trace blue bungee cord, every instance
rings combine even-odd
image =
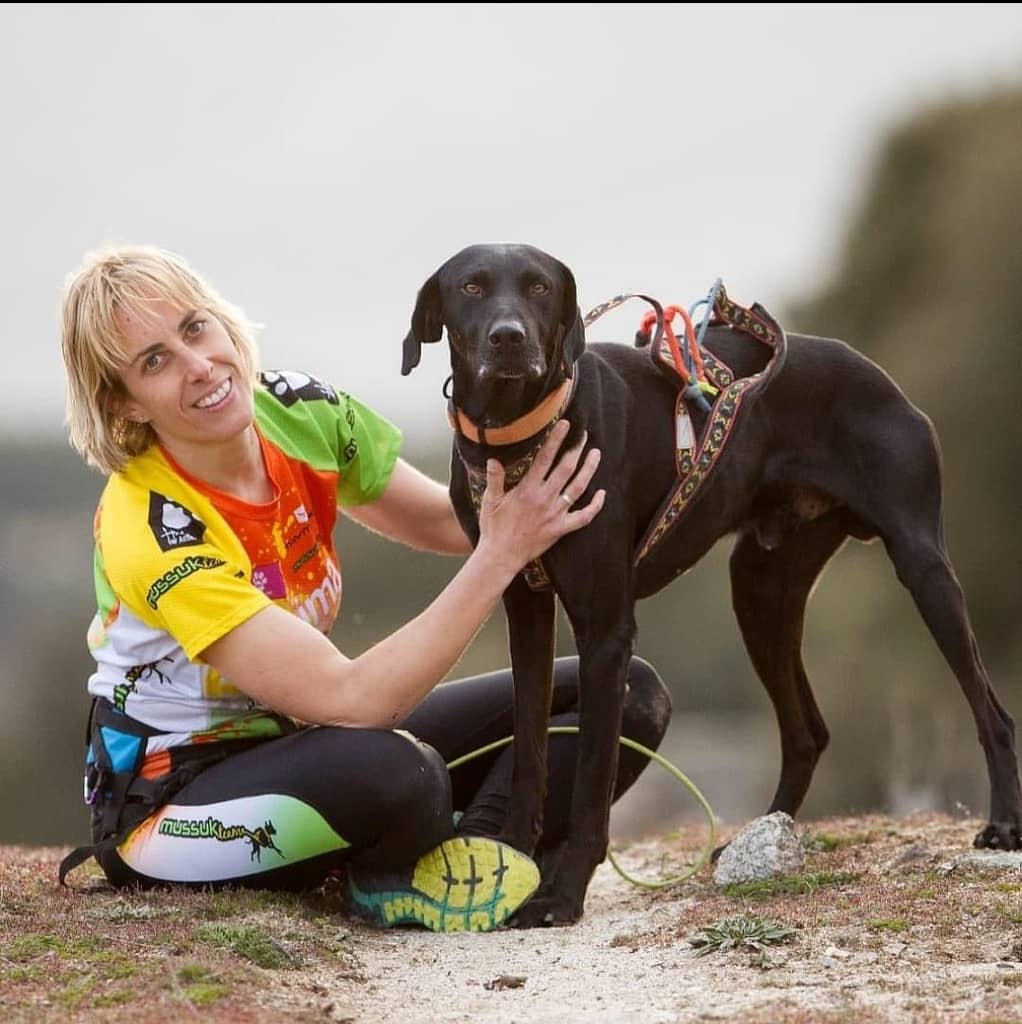
[[[713,283],[709,291],[705,297],[696,301],[688,310],[690,319],[694,322],[696,309],[705,306],[706,310],[700,323],[695,347],[702,349],[703,341],[713,313],[717,296],[722,284],[722,278],[718,277]],[[696,404],[701,410],[707,413],[711,411],[711,407],[705,396],[696,376],[694,358],[686,345],[684,351],[686,365],[691,381],[684,390],[685,397]]]

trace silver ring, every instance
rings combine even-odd
[[[569,510],[574,503],[574,499],[569,496],[566,492],[561,492],[559,495],[560,499],[565,502],[566,505]]]

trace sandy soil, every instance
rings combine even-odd
[[[415,933],[362,935],[365,984],[339,990],[322,977],[327,996],[335,996],[334,1018],[363,1022],[388,1018],[404,1022],[463,1022],[487,1020],[541,1024],[560,1022],[669,1024],[697,1020],[814,1021],[1022,1020],[1022,855],[1002,865],[967,859],[973,827],[934,818],[898,825],[879,819],[820,823],[819,832],[839,847],[828,853],[809,853],[807,875],[857,874],[856,880],[834,886],[823,880],[814,893],[731,899],[716,894],[706,870],[699,880],[654,894],[628,885],[605,863],[595,875],[582,924],[566,929],[449,937],[442,941]],[[689,940],[704,924],[744,911],[795,926],[798,932],[790,942],[769,947],[765,957],[752,950],[697,956]],[[692,846],[692,835],[635,844],[619,858],[629,872],[654,879],[664,866],[677,865],[679,849]]]

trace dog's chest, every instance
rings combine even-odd
[[[487,483],[485,464],[479,465],[466,459],[460,450],[456,450],[466,474],[469,495],[477,521]],[[544,440],[542,436],[526,451],[518,457],[504,464],[505,476],[505,492],[517,486],[528,471],[538,454]],[[531,590],[546,590],[553,586],[541,560],[537,558],[525,566],[521,572]]]

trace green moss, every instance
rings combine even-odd
[[[841,886],[855,881],[858,876],[849,872],[818,872],[799,875],[785,876],[778,878],[737,883],[723,887],[723,894],[730,897],[743,897],[762,898],[780,895],[803,895],[811,893],[824,886]]]
[[[137,973],[138,969],[137,965],[127,961],[119,961],[111,964],[102,972],[103,976],[106,980],[120,980],[132,977]]]
[[[1018,924],[1022,925],[1022,907],[1016,906],[1009,906],[1002,904],[997,907],[997,912],[1000,916],[1014,924]]]
[[[804,839],[804,846],[808,849],[820,852],[831,852],[841,847],[849,844],[852,840],[826,833],[813,833]]]
[[[41,934],[28,934],[17,938],[0,950],[0,955],[5,959],[16,962],[26,962],[53,950],[60,952],[64,949],[60,940],[53,936]]]
[[[230,990],[228,986],[219,983],[203,982],[198,982],[184,987],[181,992],[184,998],[197,1007],[204,1007],[214,1004],[229,994]]]
[[[868,922],[868,926],[871,930],[878,931],[887,931],[895,933],[900,933],[906,931],[910,925],[906,919],[899,917],[875,919]]]
[[[277,893],[269,891],[241,889],[224,889],[211,892],[205,898],[201,913],[205,918],[220,919],[256,914],[268,910],[275,910],[287,913],[304,911],[301,901],[296,895],[287,893]]]
[[[129,989],[111,992],[97,997],[93,1000],[93,1006],[97,1008],[113,1007],[126,1004],[130,1002],[136,997],[137,993]]]
[[[268,969],[296,969],[299,965],[298,961],[270,936],[261,929],[253,926],[242,926],[234,927],[218,923],[201,926],[195,933],[197,939],[217,947],[231,950],[237,955],[261,967]]]
[[[53,1000],[60,1005],[70,1010],[78,1007],[91,995],[99,979],[94,974],[91,973],[75,977],[67,982],[61,989],[52,995]]]
[[[32,982],[40,980],[43,976],[43,969],[37,966],[17,966],[5,967],[0,964],[0,978],[8,982],[15,984],[21,982]]]
[[[189,984],[198,982],[209,981],[214,977],[213,972],[208,968],[199,964],[189,964],[181,968],[178,972],[178,978],[182,984]]]

